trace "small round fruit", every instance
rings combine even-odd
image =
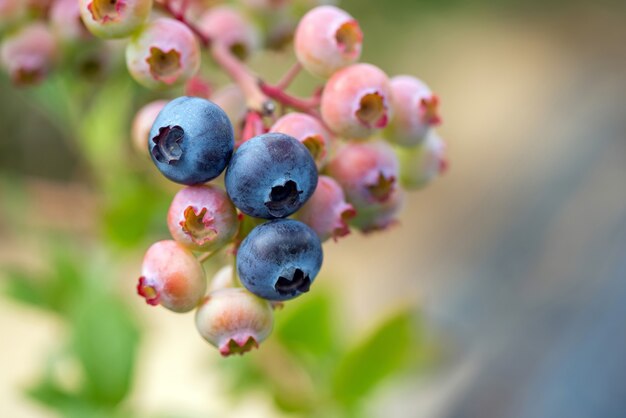
[[[0,62],[9,74],[13,82],[18,85],[33,85],[43,81],[52,68],[57,57],[58,51],[57,40],[46,25],[42,23],[30,23],[4,39],[0,47]]]
[[[335,241],[340,237],[347,236],[350,232],[347,222],[357,214],[352,205],[346,202],[345,195],[339,184],[333,178],[326,176],[320,176],[317,187],[313,195],[309,200],[296,214],[298,220],[306,224],[314,230],[323,242],[332,237]]]
[[[234,138],[232,126],[226,114],[215,104],[205,99],[183,96],[169,102],[161,111],[154,122],[150,133],[149,148],[152,160],[165,177],[175,182],[188,185],[204,183],[217,177],[226,167],[231,157],[234,147]]]
[[[211,292],[205,299],[197,311],[195,320],[197,329],[201,336],[212,345],[219,349],[222,356],[228,356],[234,354],[242,354],[256,347],[270,335],[273,325],[273,313],[270,303],[253,295],[244,289],[240,288],[225,288]]]
[[[126,61],[129,72],[137,82],[150,89],[159,89],[171,87],[184,83],[197,73],[200,66],[200,48],[199,43],[192,31],[184,24],[176,20],[168,18],[159,18],[146,25],[128,44],[126,50]]]
[[[152,8],[152,0],[79,0],[81,17],[86,26],[94,35],[104,38],[121,38],[129,36],[138,29],[146,20]]]
[[[328,174],[338,182],[346,194],[347,201],[353,205],[357,212],[374,203],[383,203],[387,201],[395,190],[399,176],[399,163],[396,155],[390,145],[386,141],[378,140],[370,142],[356,142],[348,143],[340,149],[329,163],[327,169]]]
[[[446,149],[445,144],[435,131],[431,129],[428,133],[424,141],[413,148],[399,148],[396,150],[400,163],[400,179],[403,186],[410,190],[416,190],[424,187],[437,177],[445,172],[447,168]]]
[[[308,291],[321,267],[323,259],[323,254],[320,240],[315,232],[303,223],[295,220],[287,219],[278,219],[257,226],[243,241],[237,253],[237,270],[242,284],[251,292],[265,299],[277,301],[292,299]]]
[[[159,113],[168,102],[165,100],[157,100],[144,105],[136,114],[133,120],[131,131],[131,137],[134,148],[140,153],[143,154],[148,155],[148,145],[150,129]]]
[[[52,5],[49,14],[50,25],[62,41],[69,42],[75,42],[87,39],[91,37],[80,17],[80,8],[79,3],[75,0],[56,0]]]
[[[239,224],[235,207],[223,190],[218,187],[209,185],[202,185],[198,186],[189,186],[182,189],[175,195],[168,212],[168,227],[172,236],[175,240],[191,250],[208,252],[217,250],[231,241],[237,233]]]
[[[441,121],[438,111],[439,99],[432,92],[428,86],[420,80],[411,76],[395,76],[390,81],[393,99],[394,116],[389,125],[386,134],[388,140],[399,145],[411,147],[422,142],[432,127],[439,125]]]
[[[325,163],[330,145],[330,134],[318,119],[303,113],[291,112],[278,119],[270,129],[270,132],[277,132],[286,134],[292,136],[302,143],[308,149],[319,168]]]
[[[376,202],[361,208],[357,211],[356,216],[349,220],[350,225],[365,233],[369,233],[384,230],[394,225],[398,222],[396,217],[401,209],[404,202],[405,194],[401,188],[397,187],[386,201],[382,202]]]
[[[246,214],[255,217],[269,219],[286,217],[298,210],[312,195],[317,184],[318,176],[316,165],[310,153],[305,146],[293,137],[279,133],[267,133],[253,138],[242,144],[233,156],[226,172],[225,183],[227,192],[236,207]]]
[[[137,285],[137,292],[151,305],[160,305],[174,312],[188,312],[196,307],[206,292],[206,281],[205,274],[201,265],[192,252],[173,240],[158,241],[150,247],[144,257],[142,268],[142,273]]]
[[[344,11],[334,6],[326,5],[317,7],[309,11],[300,21],[294,34],[294,44],[296,56],[305,69],[313,74],[326,79],[339,69],[355,62],[359,59],[361,52],[363,35],[358,23],[354,18]]]
[[[369,137],[378,130],[387,126],[388,121],[392,115],[391,89],[386,74],[377,67],[370,64],[360,63],[349,66],[334,73],[327,83],[323,91],[320,108],[323,119],[332,131],[348,139],[360,139]]]
[[[251,22],[246,19],[244,15],[234,8],[229,6],[219,6],[210,8],[200,18],[197,26],[199,30],[213,42],[218,42],[224,44],[234,55],[243,60],[249,57],[258,47],[259,36]]]

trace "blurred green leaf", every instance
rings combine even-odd
[[[332,384],[335,398],[342,404],[350,407],[357,403],[383,380],[407,365],[411,352],[414,348],[414,327],[412,313],[407,310],[399,313],[389,318],[383,323],[370,335],[358,343],[343,356],[336,368]]]
[[[171,200],[171,196],[148,183],[129,178],[120,182],[117,187],[111,189],[107,195],[108,199],[103,218],[103,227],[105,235],[112,243],[125,248],[137,246],[150,234],[166,233],[166,225],[165,221],[168,207]]]
[[[51,272],[39,274],[32,274],[22,271],[9,269],[5,273],[7,277],[6,294],[18,301],[62,314],[67,312],[73,301],[81,291],[82,285],[80,267],[67,249],[63,250],[59,247],[53,247],[50,264]]]
[[[86,378],[85,395],[95,403],[108,406],[113,406],[119,403],[125,396],[130,388],[138,340],[138,329],[130,314],[120,301],[93,285],[91,292],[87,292],[80,301],[75,312],[73,347],[83,367]]]
[[[331,299],[329,294],[325,292],[317,292],[305,298],[301,298],[292,302],[276,315],[277,321],[275,335],[285,347],[297,353],[313,354],[316,358],[326,357],[336,351],[336,338],[334,337],[332,315]]]

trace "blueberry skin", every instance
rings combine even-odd
[[[297,211],[312,195],[317,185],[318,175],[314,159],[306,147],[293,137],[280,133],[267,133],[253,138],[242,144],[233,156],[226,172],[225,181],[226,191],[236,207],[246,214],[255,217],[269,219],[286,217]]]
[[[199,98],[182,96],[171,101],[161,110],[152,126],[148,140],[149,151],[153,161],[164,176],[174,182],[189,185],[204,183],[219,176],[226,167],[231,158],[234,148],[234,135],[233,128],[225,112],[217,105],[207,100]]]
[[[292,299],[307,291],[321,268],[323,257],[321,242],[316,233],[309,227],[303,223],[292,219],[277,219],[257,226],[243,241],[237,253],[237,271],[242,284],[251,292],[264,299],[279,301]]]

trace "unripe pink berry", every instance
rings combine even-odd
[[[196,75],[191,78],[186,82],[185,87],[185,96],[198,97],[206,99],[210,99],[212,93],[212,89],[211,84],[200,76]]]
[[[322,243],[332,237],[335,241],[339,238],[349,234],[348,221],[356,215],[356,212],[352,205],[346,202],[344,193],[340,186],[335,180],[330,177],[321,175],[318,179],[318,183],[314,193],[304,206],[296,213],[296,218],[313,229],[319,237]]]
[[[143,258],[142,273],[137,285],[137,293],[144,298],[149,305],[160,305],[175,312],[187,312],[195,308],[204,296],[206,289],[206,280],[203,268],[192,252],[173,240],[158,241],[150,247]]]
[[[81,19],[79,3],[75,0],[56,0],[52,5],[49,16],[50,24],[56,34],[65,42],[73,42],[89,38],[91,36]]]
[[[399,165],[397,157],[390,145],[381,139],[370,142],[356,142],[348,143],[340,149],[329,163],[327,167],[327,173],[340,184],[346,195],[347,201],[352,204],[358,213],[363,209],[375,203],[386,203],[397,187],[397,181],[399,177]]]
[[[207,185],[185,187],[178,192],[172,202],[168,212],[168,227],[173,238],[187,248],[198,251],[213,251],[222,247],[232,240],[237,232],[239,224],[235,207],[228,197],[225,191],[216,186]]]
[[[415,147],[411,148],[399,148],[396,150],[400,161],[400,179],[403,186],[410,190],[418,189],[425,186],[438,176],[442,174],[446,171],[448,164],[446,156],[446,145],[435,131],[432,130],[427,133],[426,139]]]
[[[140,27],[146,20],[152,8],[152,0],[79,0],[81,17],[86,26],[94,35],[104,38],[120,38],[127,37],[140,28]]]
[[[9,73],[14,83],[21,85],[35,84],[43,80],[50,70],[53,65],[57,55],[58,51],[57,41],[47,26],[42,23],[32,23],[22,28],[17,32],[6,38],[4,40],[0,48],[0,60],[3,66]]]
[[[325,163],[330,145],[330,141],[331,135],[318,119],[304,113],[292,112],[283,116],[274,123],[269,132],[280,132],[291,136],[295,138],[304,145],[310,152],[319,168]]]
[[[209,283],[208,292],[210,293],[226,288],[230,288],[235,287],[233,265],[227,265],[218,270],[210,281]]]
[[[136,114],[133,121],[131,131],[132,142],[135,149],[142,155],[149,156],[148,148],[149,132],[157,116],[161,110],[168,102],[167,100],[158,100],[149,103],[142,107]]]
[[[438,111],[439,98],[432,93],[429,87],[420,80],[411,76],[395,76],[390,81],[392,91],[394,114],[386,133],[387,139],[402,146],[413,146],[423,141],[426,135],[432,127],[439,125],[441,121]]]
[[[349,223],[356,228],[365,233],[367,233],[384,230],[396,224],[397,220],[396,217],[404,202],[405,193],[401,188],[396,187],[388,199],[384,202],[377,202],[358,209],[356,216],[351,219]]]
[[[200,65],[200,47],[198,41],[192,32],[185,24],[170,18],[159,18],[150,23],[129,42],[126,51],[126,60],[129,71],[135,80],[146,87],[154,89],[169,87],[183,83],[196,74]]]
[[[246,98],[240,87],[235,84],[227,84],[219,89],[212,95],[211,100],[221,108],[226,113],[234,128],[235,138],[238,138],[241,131],[244,120],[247,113],[247,105]]]
[[[330,129],[339,135],[349,139],[360,139],[368,137],[378,130],[386,127],[389,119],[392,115],[391,92],[389,81],[385,73],[377,67],[370,64],[359,63],[340,70],[333,75],[326,84],[322,95],[320,108],[323,119]]]
[[[270,303],[253,295],[245,289],[239,288],[226,288],[210,293],[198,309],[196,315],[196,326],[201,336],[218,349],[223,356],[228,356],[234,354],[242,354],[258,346],[271,332],[273,325],[273,313]]]
[[[258,41],[259,37],[251,22],[244,17],[239,11],[229,6],[219,6],[211,8],[202,15],[198,24],[198,29],[213,42],[221,43],[231,50],[234,55],[241,59],[245,59],[258,48]]]
[[[339,69],[355,62],[359,59],[361,52],[363,35],[358,23],[355,19],[346,12],[336,7],[327,5],[317,7],[311,10],[302,18],[297,27],[294,38],[295,53],[299,61],[307,71],[320,77],[327,78]]]

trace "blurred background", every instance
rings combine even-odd
[[[197,335],[192,317],[149,308],[134,293],[143,253],[152,241],[167,237],[165,214],[176,187],[163,181],[148,161],[131,149],[129,135],[130,120],[139,106],[159,96],[138,87],[115,59],[109,72],[86,81],[69,71],[61,71],[36,88],[18,89],[0,74],[0,336],[0,416],[16,418],[65,416],[194,417],[424,417],[459,418],[624,417],[626,412],[626,7],[623,2],[484,0],[463,1],[389,0],[384,2],[345,0],[339,4],[359,20],[366,37],[362,61],[375,63],[389,74],[413,74],[425,80],[442,99],[442,136],[448,143],[450,170],[426,189],[409,195],[397,228],[366,236],[355,233],[337,243],[325,243],[325,264],[312,293],[278,310],[276,332],[260,349],[244,357],[223,359]],[[273,81],[295,61],[290,51],[254,56],[250,65]],[[303,74],[296,82],[294,92],[310,93],[315,81]]]

